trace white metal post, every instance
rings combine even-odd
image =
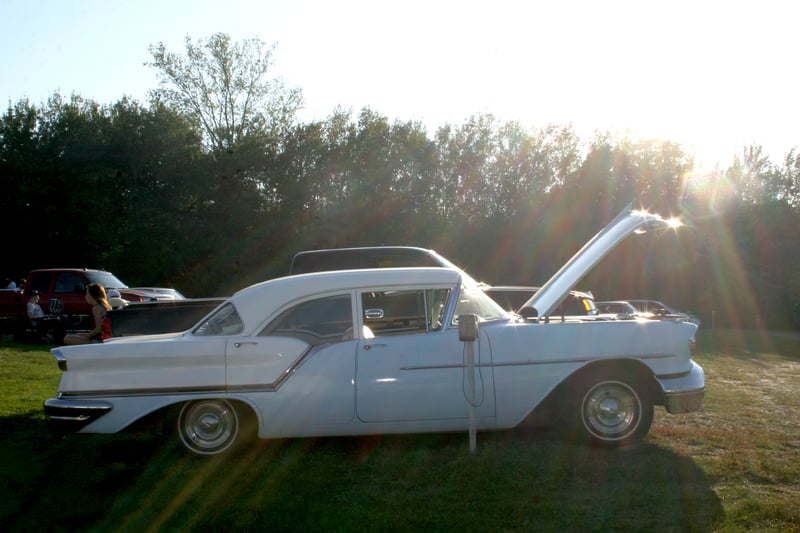
[[[469,448],[470,454],[475,455],[477,450],[476,428],[475,387],[474,362],[474,341],[470,342],[466,342],[466,363],[468,394],[467,403],[469,419]]]
[[[470,453],[474,455],[477,449],[476,436],[476,414],[475,409],[476,397],[475,393],[474,354],[474,344],[478,338],[478,320],[477,315],[460,315],[458,319],[459,321],[459,339],[465,343],[465,366],[467,389],[465,392],[465,399],[467,406],[469,421],[469,445]]]

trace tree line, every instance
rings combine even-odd
[[[0,120],[0,173],[4,186],[0,214],[7,237],[2,268],[7,276],[20,277],[33,268],[80,266],[109,269],[130,285],[169,285],[195,297],[225,295],[254,282],[286,274],[292,254],[308,248],[392,244],[416,245],[435,249],[479,279],[494,284],[540,284],[627,204],[681,217],[687,226],[669,234],[634,236],[603,261],[580,285],[600,299],[655,298],[699,314],[707,326],[800,327],[800,277],[795,259],[800,251],[800,162],[794,149],[776,164],[755,147],[743,147],[730,166],[701,176],[693,174],[694,158],[677,143],[599,134],[582,140],[568,124],[530,128],[481,113],[429,133],[419,121],[390,120],[373,109],[334,109],[326,119],[303,124],[295,118],[302,105],[302,92],[268,76],[272,49],[256,39],[235,43],[224,33],[199,41],[186,40],[186,55],[171,53],[159,44],[150,49],[162,82],[145,104],[124,97],[111,105],[56,93],[39,105],[23,100],[10,104]]]

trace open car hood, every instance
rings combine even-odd
[[[523,305],[519,312],[522,316],[543,318],[550,315],[566,297],[571,289],[604,257],[631,233],[653,227],[675,227],[674,222],[641,210],[633,210],[630,204],[613,220],[585,245]]]

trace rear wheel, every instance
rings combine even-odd
[[[591,443],[607,447],[619,447],[632,445],[640,441],[649,431],[653,417],[653,403],[646,388],[636,379],[615,377],[609,372],[602,372],[581,389],[581,393],[577,397],[577,404],[572,408],[577,410],[577,424],[580,434]]]
[[[184,446],[194,453],[202,455],[212,455],[222,453],[231,447],[237,440],[240,434],[240,418],[235,407],[225,399],[209,399],[189,402],[183,405],[178,416],[177,426],[178,434]]]

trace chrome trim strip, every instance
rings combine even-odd
[[[689,396],[693,396],[705,393],[705,387],[695,389],[678,391],[671,391],[665,392],[665,396],[669,398],[679,398]]]
[[[68,392],[64,391],[60,392],[60,397],[66,400],[73,401],[78,398],[90,398],[95,397],[110,398],[121,397],[144,396],[169,395],[183,395],[203,393],[223,393],[227,390],[224,387],[214,386],[212,387],[196,387],[174,388],[153,388],[131,389],[105,390],[73,391]]]
[[[604,358],[580,358],[558,359],[550,359],[534,361],[530,360],[514,362],[496,363],[486,363],[476,364],[476,366],[483,367],[500,367],[523,366],[553,364],[567,364],[609,361],[624,359],[629,360],[636,360],[659,359],[674,357],[674,354],[653,354],[649,355],[636,355],[616,356]],[[465,368],[464,364],[452,364],[448,365],[424,365],[401,367],[400,370],[423,370],[430,369]]]
[[[73,400],[63,400],[59,398],[50,398],[44,401],[44,408],[51,410],[63,409],[72,410],[79,410],[91,413],[92,412],[96,412],[101,413],[112,409],[113,405],[111,403],[103,401],[86,401],[82,402]]]
[[[414,366],[400,367],[399,370],[406,371],[424,370],[439,369],[462,369],[467,367],[463,364],[449,364],[447,365],[440,365],[418,366]],[[489,367],[494,366],[490,363],[485,363],[477,364],[477,363],[473,366],[478,367]]]
[[[669,380],[682,378],[688,375],[692,372],[692,369],[686,371],[670,374],[660,374],[653,377],[659,380]]]
[[[80,422],[87,421],[91,419],[88,415],[66,416],[49,415],[49,419],[54,420],[58,420],[75,421]]]

